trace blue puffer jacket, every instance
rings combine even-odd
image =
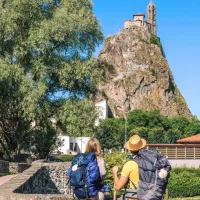
[[[74,190],[74,192],[77,198],[85,199],[86,198],[90,198],[96,196],[98,191],[101,190],[102,185],[101,184],[101,179],[95,153],[91,153],[87,154],[80,153],[80,154],[74,156],[74,158],[70,167],[68,170],[68,174],[70,179],[70,183]]]

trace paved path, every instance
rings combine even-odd
[[[0,177],[0,187],[2,185],[11,179],[17,176],[18,175],[8,175],[6,176]]]

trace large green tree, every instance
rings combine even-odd
[[[149,144],[154,144],[165,143],[174,144],[179,139],[197,134],[200,132],[200,120],[194,118],[188,119],[185,117],[177,116],[179,117],[171,117],[161,116],[158,110],[144,111],[146,110],[133,110],[128,114],[127,121],[127,139],[129,139],[132,135],[137,134],[141,136],[142,138],[146,139]],[[123,147],[124,142],[125,124],[125,119],[107,119],[102,121],[99,127],[98,132],[98,136],[100,140],[103,147],[108,148],[119,148]]]
[[[63,112],[66,116],[56,117],[64,110],[70,109],[75,110],[86,105],[80,103],[80,107],[74,105],[74,109],[72,102],[78,102],[96,92],[95,86],[101,75],[101,70],[92,55],[95,49],[95,46],[102,42],[103,36],[98,21],[93,14],[92,3],[88,0],[0,0],[0,143],[9,156],[13,153],[19,153],[24,147],[24,142],[34,137],[33,131],[36,130],[36,138],[38,138],[38,133],[47,130],[47,125],[51,117],[55,117],[62,124],[70,122],[69,117],[77,121],[72,123],[78,123],[78,118]],[[36,122],[35,126],[31,126],[32,121]],[[83,112],[79,112],[80,119]],[[77,115],[76,110],[73,115]],[[91,115],[95,114],[93,111]]]
[[[110,118],[103,120],[98,128],[97,133],[97,139],[99,139],[102,149],[111,149],[113,148],[119,150],[123,148],[124,147],[125,137],[125,123],[126,123],[124,119],[108,119]]]

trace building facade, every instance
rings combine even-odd
[[[85,151],[86,146],[88,142],[90,139],[90,137],[73,137],[61,135],[57,137],[63,142],[63,145],[58,149],[61,154],[69,154],[84,153]]]
[[[157,34],[156,25],[156,7],[153,1],[151,0],[148,6],[147,7],[147,21],[145,21],[145,15],[140,13],[136,14],[133,15],[133,20],[125,20],[124,24],[124,28],[127,29],[131,29],[135,27],[135,26],[140,27],[144,29],[151,34],[155,35]]]
[[[102,100],[104,101],[101,101],[95,104],[96,110],[97,108],[98,116],[98,117],[95,122],[95,126],[98,126],[100,124],[101,120],[108,118],[108,105],[106,100]]]
[[[147,23],[149,24],[150,32],[151,33],[154,35],[156,35],[157,30],[156,29],[156,7],[153,1],[151,0],[151,1],[147,7]]]
[[[200,166],[200,143],[196,143],[192,144],[193,143],[186,144],[188,143],[184,143],[180,144],[147,144],[146,148],[149,149],[154,149],[161,153],[163,155],[167,157],[169,161],[173,168],[176,167],[192,167],[199,168]]]

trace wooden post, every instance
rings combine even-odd
[[[169,192],[167,188],[166,190],[166,199],[170,198],[169,197]]]
[[[166,156],[168,159],[168,147],[166,147]]]
[[[116,200],[116,193],[115,182],[114,184],[114,189],[113,200]]]
[[[186,151],[187,153],[187,148],[185,146],[185,159],[187,159],[187,154]]]

